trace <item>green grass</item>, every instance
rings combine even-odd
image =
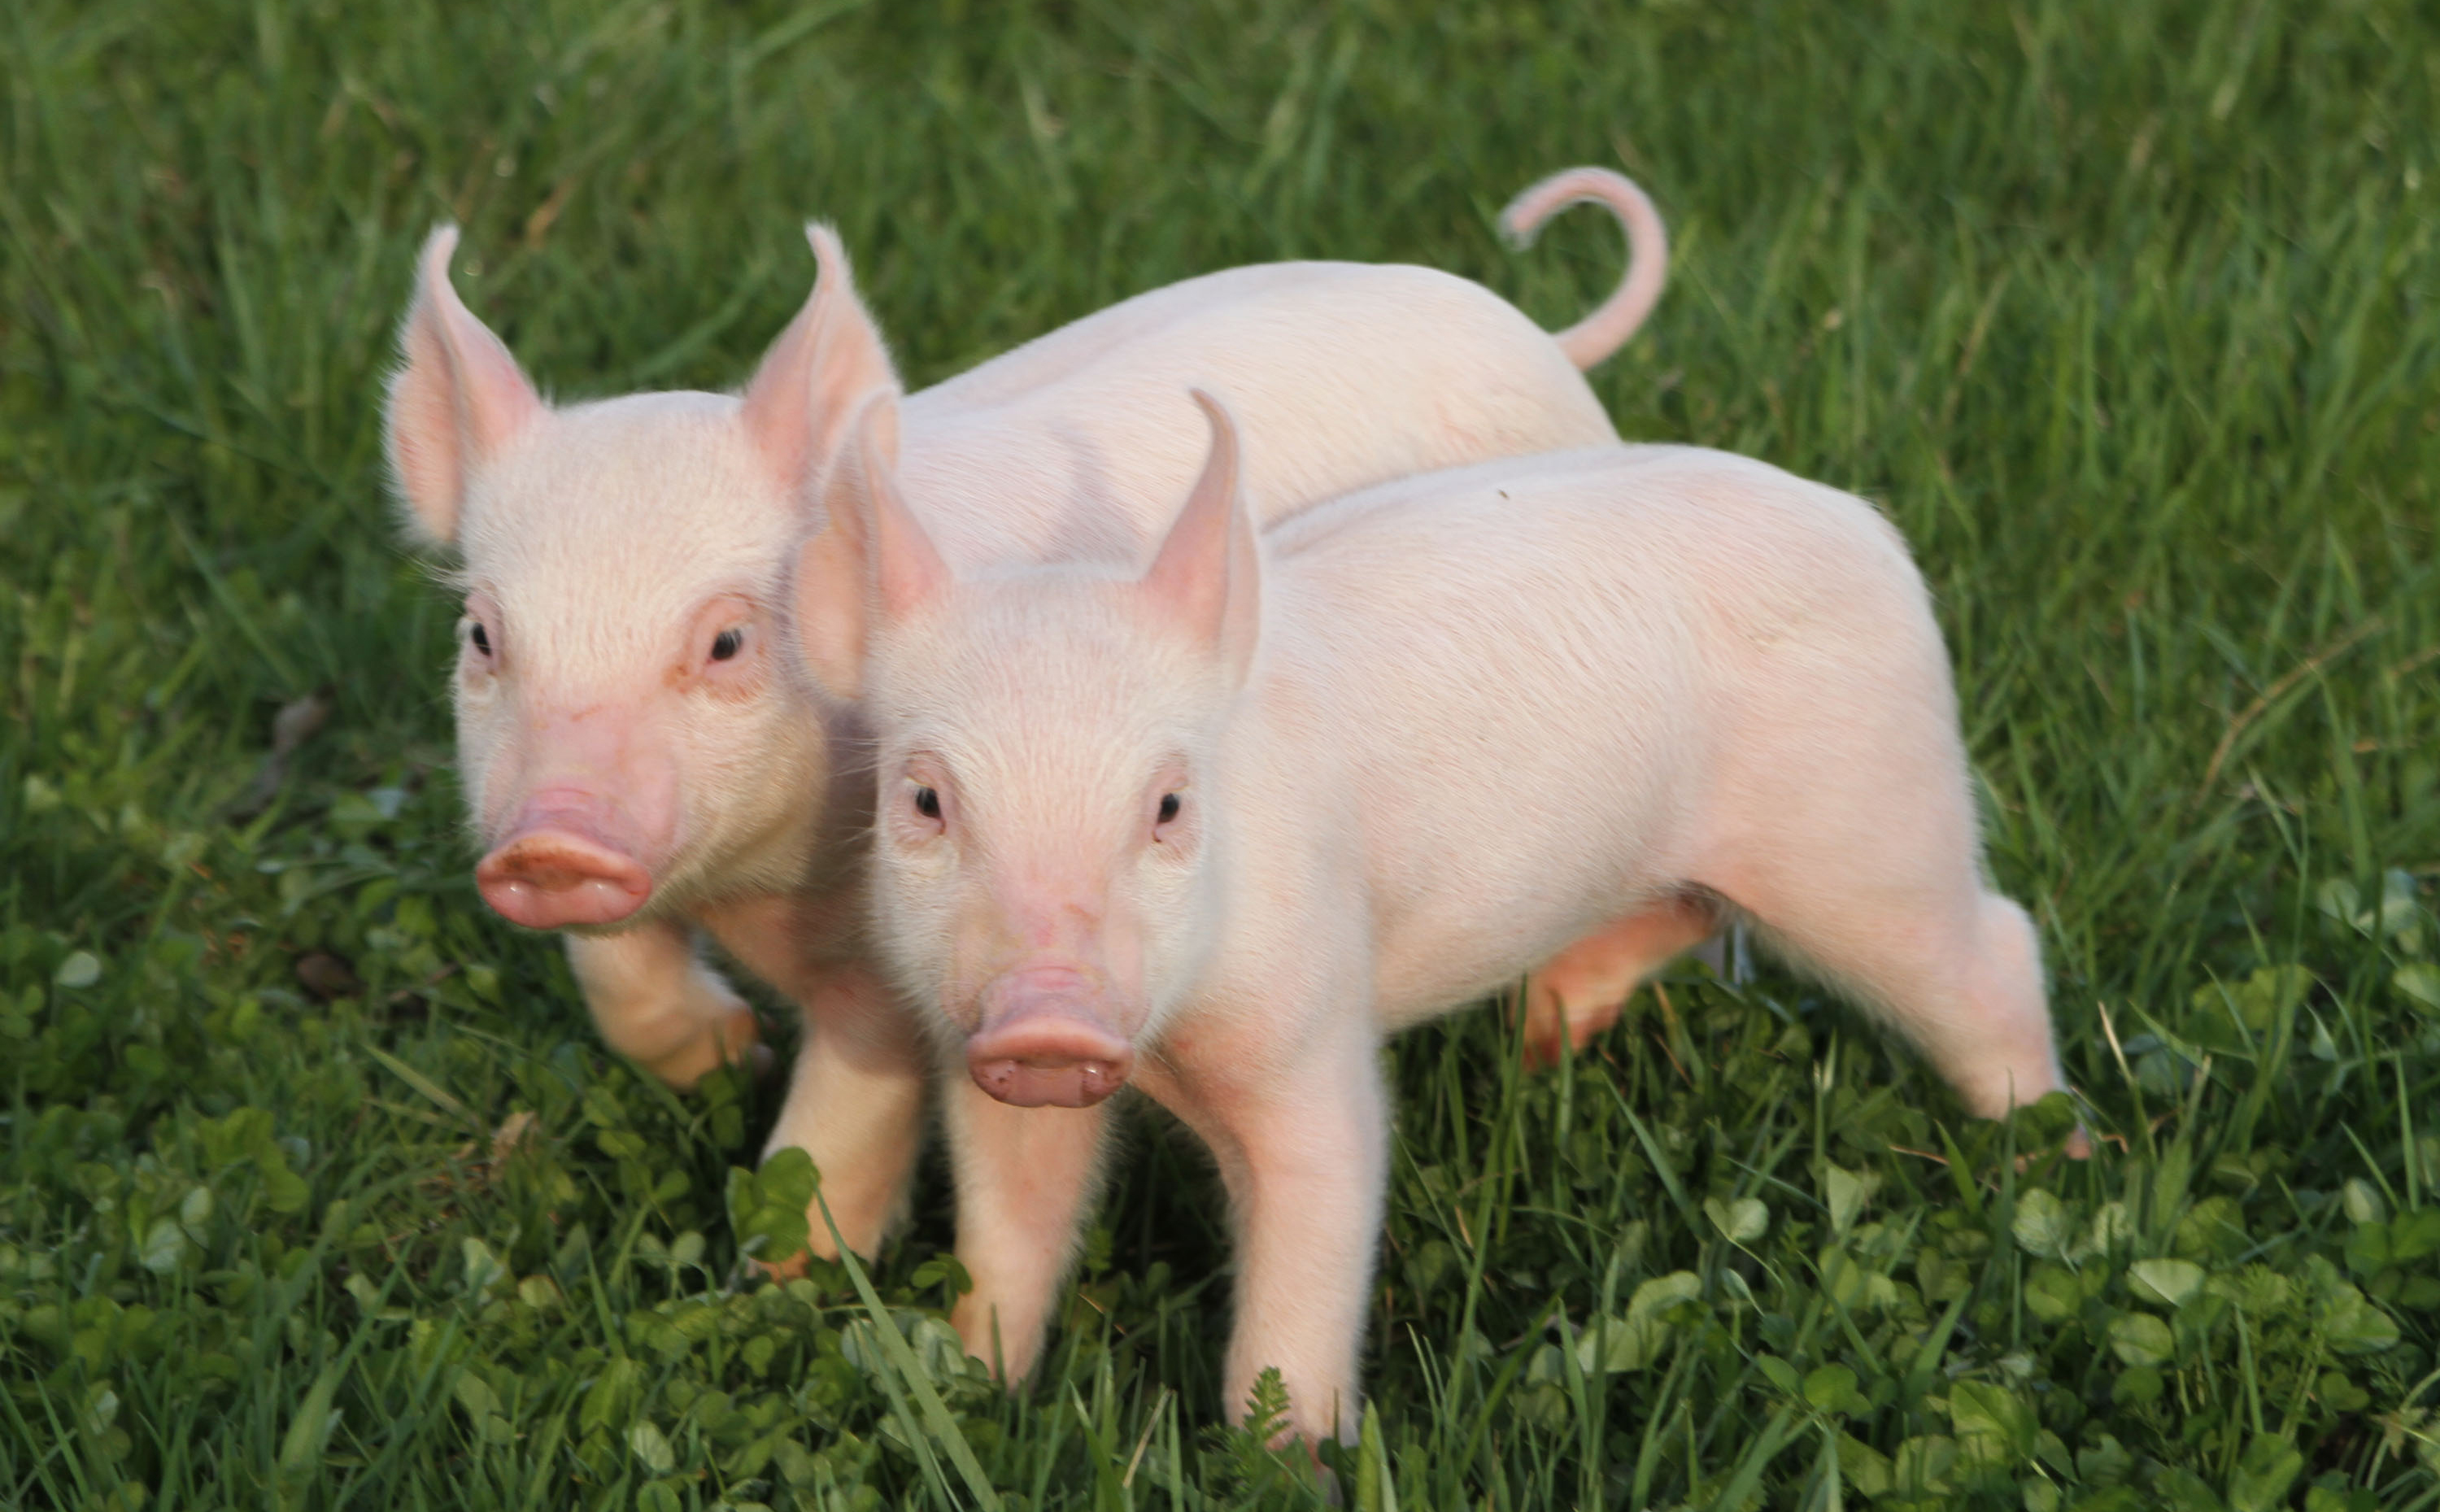
[[[1290,256],[1417,261],[1480,278],[1555,325],[1615,277],[1615,232],[1580,215],[1524,256],[1499,249],[1489,214],[1547,169],[1615,161],[1656,193],[1678,239],[1675,282],[1647,332],[1595,378],[1625,433],[1747,451],[1881,499],[1916,543],[1951,637],[2000,876],[2044,927],[2067,1062],[2106,1139],[2088,1164],[2047,1156],[2055,1121],[1978,1126],[1893,1043],[1797,982],[1678,975],[1577,1064],[1527,1078],[1490,1012],[1409,1036],[1394,1049],[1400,1134],[1368,1367],[1375,1402],[1341,1488],[1358,1508],[1991,1506],[2425,1508],[2440,1505],[2440,19],[2398,3],[1389,6],[849,5],[22,0],[0,17],[0,1505],[34,1508],[974,1505],[1116,1508],[1319,1504],[1312,1485],[1215,1423],[1227,1270],[1212,1179],[1187,1138],[1142,1118],[1037,1386],[1007,1401],[944,1346],[942,1179],[873,1276],[738,1287],[740,1235],[780,1228],[803,1172],[746,1176],[773,1094],[727,1083],[675,1101],[601,1052],[551,945],[494,922],[469,886],[441,690],[453,606],[392,544],[379,465],[377,396],[417,238],[443,216],[468,224],[460,286],[560,392],[736,383],[808,284],[800,218],[835,218],[912,379],[930,381],[1123,295],[1230,262]],[[271,763],[274,715],[318,697],[328,722]]]

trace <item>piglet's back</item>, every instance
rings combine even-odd
[[[1430,675],[1479,721],[1542,718],[1602,689],[1649,688],[1661,697],[1730,695],[1760,660],[1800,655],[1806,644],[1844,651],[1860,639],[1937,637],[1921,582],[1902,538],[1868,502],[1755,460],[1710,449],[1664,445],[1608,445],[1497,461],[1400,480],[1327,502],[1266,531],[1267,585],[1278,602],[1265,636],[1273,648],[1329,647],[1314,664],[1344,668],[1348,694],[1366,704],[1406,676]]]
[[[1231,270],[1139,296],[908,399],[904,409],[903,486],[955,567],[1075,559],[1139,562],[1201,469],[1209,433],[1187,390],[1196,386],[1226,395],[1248,435],[1263,439],[1245,458],[1247,494],[1260,519],[1273,522],[1311,503],[1405,476],[1499,456],[1577,447],[1615,440],[1608,417],[1553,339],[1506,301],[1466,279],[1421,267],[1299,261]]]
[[[1361,627],[1361,640],[1341,640],[1348,661],[1393,663],[1416,654],[1390,634],[1446,645],[1450,672],[1531,657],[1540,675],[1485,693],[1484,715],[1500,712],[1504,697],[1535,698],[1625,649],[1691,635],[1683,649],[1709,663],[1767,649],[1805,629],[1848,633],[1920,607],[1922,588],[1902,538],[1864,500],[1744,457],[1691,446],[1613,444],[1496,461],[1406,478],[1329,501],[1265,531],[1286,638],[1334,638]]]

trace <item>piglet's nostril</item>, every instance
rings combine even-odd
[[[1133,1048],[1113,1023],[1110,1004],[1085,974],[1062,967],[1036,968],[1001,978],[985,991],[983,1021],[967,1042],[968,1070],[977,1086],[999,1101],[1021,1107],[1088,1107],[1103,1100],[1123,1085],[1132,1069]]]
[[[1099,1104],[1125,1083],[1126,1069],[1121,1063],[1093,1059],[1065,1062],[998,1058],[970,1062],[970,1075],[978,1087],[996,1099],[1014,1106],[1084,1107]]]

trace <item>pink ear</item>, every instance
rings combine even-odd
[[[808,541],[800,553],[797,592],[799,638],[808,667],[833,694],[845,700],[859,696],[870,624],[876,618],[885,622],[912,611],[950,585],[950,570],[898,492],[895,479],[896,396],[886,392],[868,400],[852,421],[840,457],[824,490],[828,527]]]
[[[871,576],[883,619],[901,619],[946,590],[953,582],[952,573],[899,490],[896,476],[896,405],[885,400],[866,405],[857,418],[852,443],[852,466],[870,507]]]
[[[831,526],[809,538],[800,549],[796,585],[796,605],[800,651],[809,673],[836,698],[852,701],[861,695],[866,616],[865,590],[867,577],[860,526],[842,522],[851,517],[834,514]]]
[[[834,230],[818,224],[806,227],[817,261],[817,280],[811,297],[766,354],[745,392],[742,418],[749,436],[781,479],[791,488],[801,488],[834,457],[862,400],[876,388],[895,395],[901,387],[879,331],[855,293],[848,259]]]
[[[1211,425],[1211,446],[1203,473],[1139,585],[1154,609],[1211,647],[1222,658],[1232,680],[1242,678],[1249,663],[1259,629],[1259,554],[1253,525],[1239,486],[1239,443],[1232,417],[1221,402],[1199,388],[1192,393]]]
[[[403,366],[391,380],[386,418],[386,446],[397,487],[409,510],[408,528],[435,546],[454,541],[469,478],[475,467],[498,454],[515,436],[543,414],[546,406],[505,346],[462,304],[449,279],[447,269],[459,234],[454,225],[441,225],[428,238],[421,254],[416,296],[401,331]]]

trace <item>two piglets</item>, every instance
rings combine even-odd
[[[1731,916],[1908,1035],[1982,1116],[2060,1089],[2036,936],[2023,910],[1987,889],[1947,664],[1924,587],[1898,535],[1863,501],[1750,460],[1697,448],[1605,445],[1413,477],[1307,511],[1258,538],[1227,412],[1210,401],[1210,461],[1148,570],[1071,565],[970,572],[919,523],[878,457],[857,466],[869,502],[859,535],[807,566],[804,643],[821,680],[862,700],[877,747],[872,916],[888,970],[971,1077],[947,1099],[961,1260],[977,1285],[956,1318],[967,1346],[1017,1377],[1032,1363],[1101,1156],[1106,1094],[1133,1083],[1208,1143],[1233,1201],[1239,1268],[1225,1393],[1242,1403],[1260,1370],[1281,1369],[1301,1434],[1353,1431],[1358,1344],[1383,1204],[1389,1125],[1377,1053],[1383,1035],[1491,995],[1535,968],[1558,1013],[1583,1026],[1610,1013],[1633,984]]]
[[[1512,206],[1508,228],[1521,235],[1564,204],[1592,199],[1621,217],[1634,248],[1627,279],[1592,317],[1554,338],[1478,284],[1423,268],[1310,262],[1248,267],[1194,279],[1126,301],[901,403],[893,367],[832,233],[813,227],[817,287],[741,396],[655,392],[554,406],[455,294],[446,272],[457,233],[444,228],[427,243],[388,405],[388,448],[411,534],[455,551],[465,605],[454,687],[461,770],[486,900],[518,924],[566,930],[573,971],[608,1042],[675,1086],[757,1049],[752,1013],[697,951],[698,931],[802,1008],[809,1030],[772,1143],[809,1149],[848,1244],[868,1252],[886,1231],[920,1139],[927,1062],[919,1038],[866,963],[857,861],[870,809],[869,772],[832,758],[842,717],[806,687],[788,643],[789,576],[799,543],[824,526],[820,497],[847,422],[879,393],[878,429],[904,437],[898,477],[934,522],[939,549],[959,568],[1086,556],[1136,564],[1200,465],[1205,429],[1183,387],[1197,377],[1224,383],[1271,441],[1247,487],[1260,517],[1419,469],[1613,439],[1610,423],[1578,373],[1629,335],[1658,296],[1666,258],[1660,225],[1642,192],[1616,174],[1583,169],[1547,181]]]

